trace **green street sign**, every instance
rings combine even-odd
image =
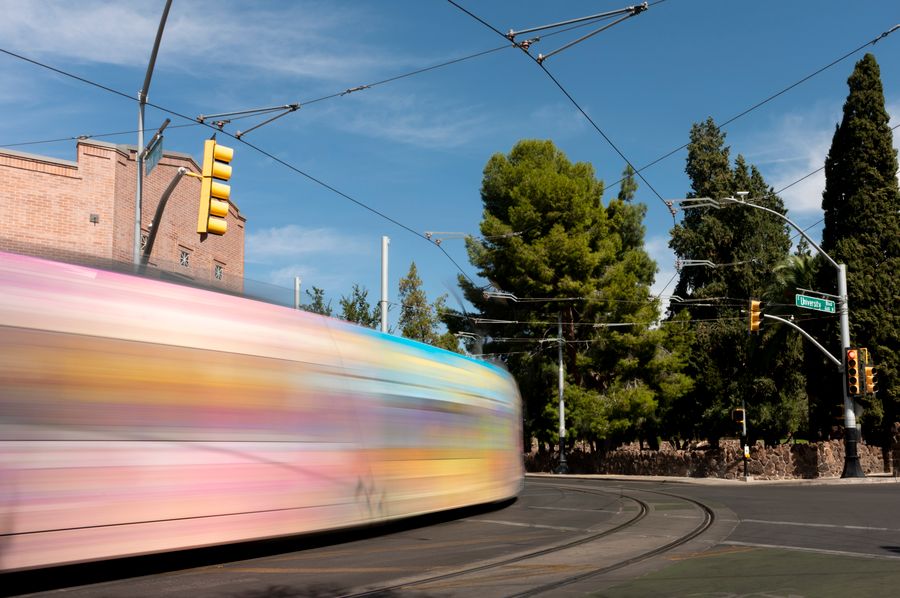
[[[835,313],[835,302],[831,300],[797,294],[795,296],[795,303],[797,307],[821,311],[829,313]]]

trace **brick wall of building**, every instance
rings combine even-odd
[[[83,140],[77,143],[77,163],[0,149],[0,249],[63,260],[84,257],[131,263],[133,258],[135,187],[135,153],[133,147]],[[227,234],[221,237],[210,235],[203,241],[196,232],[200,179],[184,176],[173,193],[165,209],[150,260],[151,264],[197,282],[224,285],[231,289],[240,289],[243,276],[245,220],[235,205],[230,205]],[[200,169],[190,156],[167,152],[150,175],[144,177],[142,199],[142,230],[148,234],[160,198],[180,166],[198,174]],[[187,265],[182,264],[182,251],[188,256]],[[216,278],[216,264],[220,267],[221,280]]]

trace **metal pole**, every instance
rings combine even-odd
[[[143,251],[140,263],[142,272],[148,263],[151,252],[162,221],[162,215],[169,199],[172,193],[183,176],[188,173],[188,169],[184,167],[179,167],[175,176],[162,195],[157,207],[153,221],[152,221],[147,243]]]
[[[136,157],[136,187],[135,210],[134,239],[133,247],[134,259],[135,264],[140,264],[141,240],[141,223],[142,201],[143,158],[142,154],[143,144],[144,110],[143,91],[139,94],[138,135]]]
[[[560,462],[558,467],[556,473],[561,474],[568,474],[568,470],[566,458],[566,439],[565,416],[564,387],[564,373],[563,350],[564,340],[562,330],[561,311],[558,315],[558,350],[559,368],[558,385],[559,407],[559,429],[560,451]]]
[[[136,170],[135,223],[134,229],[133,261],[136,266],[141,264],[141,236],[143,161],[143,148],[144,110],[154,67],[162,35],[172,1],[167,0],[160,22],[145,77],[144,83],[138,95],[139,104],[138,125],[138,139],[136,153]]]
[[[844,411],[845,453],[844,467],[841,478],[856,478],[865,477],[859,461],[857,447],[859,436],[853,402],[847,391],[847,385],[842,381],[842,387]],[[839,264],[837,281],[838,285],[838,294],[840,298],[840,328],[844,370],[846,377],[846,357],[847,351],[850,347],[849,318],[848,293],[847,289],[846,264]]]
[[[298,310],[300,309],[301,301],[301,277],[295,275],[294,286],[294,308]]]
[[[381,282],[381,299],[380,303],[381,309],[381,331],[387,334],[388,330],[388,247],[391,240],[386,236],[382,236],[382,259]]]
[[[749,451],[749,442],[747,430],[747,413],[745,399],[742,398],[743,421],[742,422],[742,433],[743,447],[742,445],[743,454],[744,476],[746,481],[749,477],[748,471]]]

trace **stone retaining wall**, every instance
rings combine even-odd
[[[664,442],[659,451],[639,450],[638,445],[628,445],[606,453],[592,453],[578,446],[567,455],[567,464],[571,473],[590,473],[605,474],[696,477],[732,479],[743,477],[743,452],[738,440],[722,440],[718,448],[700,447],[678,451]],[[760,444],[751,447],[748,473],[755,478],[765,480],[828,478],[840,477],[843,469],[844,445],[840,439],[822,442],[765,447]],[[886,471],[881,448],[859,443],[858,448],[861,467],[866,474],[881,473]],[[530,472],[549,472],[557,467],[559,460],[558,453],[533,453],[525,455],[526,470]]]

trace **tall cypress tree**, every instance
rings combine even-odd
[[[843,117],[835,132],[825,164],[826,184],[822,201],[825,218],[822,247],[834,260],[847,265],[851,344],[866,346],[874,358],[880,376],[878,397],[867,410],[870,417],[863,417],[864,429],[873,430],[883,412],[885,429],[899,417],[900,385],[900,221],[900,194],[897,180],[898,162],[885,105],[879,67],[873,55],[867,53],[856,65],[848,81],[849,93],[843,108]],[[827,267],[823,271],[823,284],[834,281],[833,271]]]
[[[763,211],[729,204],[721,209],[709,208],[691,209],[673,229],[670,244],[679,260],[707,260],[715,266],[686,266],[681,270],[674,294],[687,301],[673,304],[672,311],[687,311],[695,322],[689,373],[696,381],[694,389],[679,408],[691,413],[696,430],[677,430],[681,434],[706,435],[713,439],[734,433],[728,412],[745,400],[749,409],[750,433],[772,441],[802,428],[806,419],[803,384],[794,374],[800,367],[796,340],[770,329],[758,338],[749,338],[745,311],[750,297],[759,298],[769,286],[773,270],[788,254],[790,242],[784,222]],[[784,214],[783,202],[772,191],[756,168],[738,156],[733,165],[724,135],[711,118],[692,127],[686,168],[692,187],[689,197],[721,199],[746,190],[747,200]]]

